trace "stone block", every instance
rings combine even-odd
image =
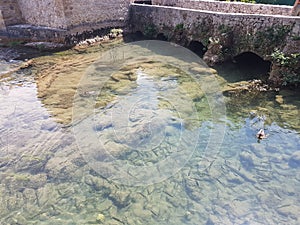
[[[6,28],[2,13],[1,9],[0,11],[0,32],[6,32]]]

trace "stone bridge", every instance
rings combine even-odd
[[[232,59],[240,54],[250,52],[259,56],[263,59],[272,62],[272,67],[270,73],[270,80],[276,85],[280,84],[285,73],[289,72],[287,67],[282,66],[280,60],[271,57],[277,48],[284,58],[289,55],[298,55],[300,52],[300,17],[290,16],[292,7],[288,6],[276,6],[256,4],[235,3],[197,0],[153,0],[152,5],[140,4],[131,4],[130,21],[133,31],[141,31],[145,36],[160,38],[167,40],[176,42],[184,46],[188,46],[192,44],[198,43],[197,47],[203,49],[203,58],[207,64],[212,65]],[[297,72],[299,77],[299,62],[295,66],[293,73]],[[300,57],[295,58],[298,62]]]
[[[146,36],[175,42],[185,46],[195,45],[206,62],[211,65],[233,59],[234,57],[246,52],[254,53],[264,59],[272,62],[271,79],[275,84],[282,82],[282,76],[287,73],[298,74],[300,83],[299,62],[293,64],[293,71],[288,71],[287,63],[284,68],[279,58],[292,56],[297,58],[300,51],[300,17],[291,15],[292,6],[281,6],[200,0],[123,0],[87,0],[83,5],[81,0],[3,0],[0,4],[0,36],[5,35],[11,38],[27,38],[32,40],[63,41],[66,36],[86,31],[104,28],[124,27],[131,32],[141,32]],[[278,49],[278,60],[270,57]]]

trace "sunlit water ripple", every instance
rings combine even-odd
[[[137,85],[117,96],[113,104],[105,108],[96,108],[92,117],[87,118],[94,126],[86,130],[96,135],[94,140],[89,133],[82,132],[82,137],[92,141],[80,146],[76,129],[59,124],[37,96],[37,89],[34,79],[30,76],[12,76],[10,80],[2,79],[0,93],[0,174],[1,178],[0,187],[0,224],[201,224],[300,224],[300,140],[299,129],[295,129],[288,121],[276,120],[265,124],[255,115],[236,113],[232,112],[218,121],[200,119],[195,122],[193,116],[184,122],[188,114],[179,113],[180,95],[171,100],[172,89],[183,88],[177,79],[160,79],[144,72],[138,71]],[[187,162],[168,165],[168,177],[160,176],[164,171],[157,170],[159,182],[145,183],[148,185],[123,185],[119,177],[111,176],[109,168],[101,174],[94,167],[96,163],[118,160],[123,164],[137,166],[151,166],[175,153]],[[223,140],[208,140],[212,130],[217,130],[223,126],[226,128]],[[299,109],[299,99],[290,95],[285,98],[294,111]],[[220,149],[212,151],[206,148],[209,141],[215,142],[222,141]],[[262,126],[268,135],[266,139],[258,141],[255,135]],[[207,102],[203,101],[196,110],[206,112]],[[131,175],[138,179],[151,178],[131,171]],[[105,152],[93,145],[95,140],[101,145]],[[168,83],[168,89],[162,90],[162,82]],[[270,114],[283,113],[277,109]],[[180,150],[190,155],[184,157]],[[122,110],[132,113],[122,114]],[[164,104],[159,108],[159,102]],[[274,98],[267,101],[274,102]]]

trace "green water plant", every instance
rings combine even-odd
[[[175,26],[175,32],[182,32],[184,28],[184,24],[182,23],[178,24]]]
[[[276,50],[271,54],[272,59],[277,63],[282,66],[287,66],[291,67],[296,66],[299,61],[300,57],[300,53],[293,53],[288,55],[284,53],[278,49],[274,49]]]
[[[286,54],[279,50],[280,49],[275,49],[275,50],[271,55],[271,56],[273,60],[278,66],[282,68],[282,72],[281,73],[283,81],[283,85],[293,85],[298,86],[300,83],[300,75],[299,71],[300,53],[296,53]]]
[[[144,34],[145,36],[150,38],[154,37],[156,33],[157,33],[156,28],[154,24],[147,24],[144,28]]]
[[[292,36],[292,40],[296,41],[299,40],[300,40],[300,36],[294,35]]]
[[[223,24],[221,25],[220,26],[219,24],[218,29],[221,34],[225,33],[232,32],[233,29],[231,29],[233,28],[227,25]]]
[[[22,41],[14,40],[9,42],[5,45],[8,47],[14,47],[22,45],[24,42]]]
[[[39,51],[41,51],[45,50],[45,46],[46,47],[42,42],[41,44],[39,44],[36,46]]]

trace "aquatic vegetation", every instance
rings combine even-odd
[[[25,74],[0,80],[11,89],[8,94],[0,93],[0,145],[1,149],[0,160],[0,219],[0,224],[189,224],[196,224],[200,221],[207,224],[243,224],[250,223],[265,224],[297,224],[299,219],[300,155],[299,151],[300,111],[299,93],[291,90],[257,90],[265,87],[258,81],[230,83],[215,70],[195,62],[184,63],[181,53],[179,58],[163,54],[168,49],[156,52],[154,58],[138,53],[139,59],[128,56],[129,60],[122,64],[118,60],[119,55],[115,52],[116,70],[105,70],[108,64],[94,63],[102,52],[94,46],[83,53],[61,54],[34,59],[33,73],[26,75],[27,81],[19,85]],[[225,100],[227,108],[226,116],[220,112],[214,118],[212,107],[217,107],[207,100],[217,89],[213,84],[214,79],[218,80],[220,91],[216,102]],[[78,119],[70,126],[61,126],[57,121],[63,124],[70,124],[72,103],[80,105]],[[220,130],[225,124],[224,139],[209,135],[213,130]],[[268,138],[257,143],[256,133],[263,127]],[[121,169],[123,183],[116,179],[113,169]],[[137,185],[128,185],[133,178],[143,180]],[[145,183],[158,177],[167,178],[157,182]],[[232,76],[238,71],[232,68],[228,73]],[[83,79],[78,83],[83,73],[90,79]],[[130,46],[131,53],[140,48]],[[159,163],[167,161],[163,168]],[[218,149],[215,143],[221,143]],[[185,161],[177,167],[179,161]]]

